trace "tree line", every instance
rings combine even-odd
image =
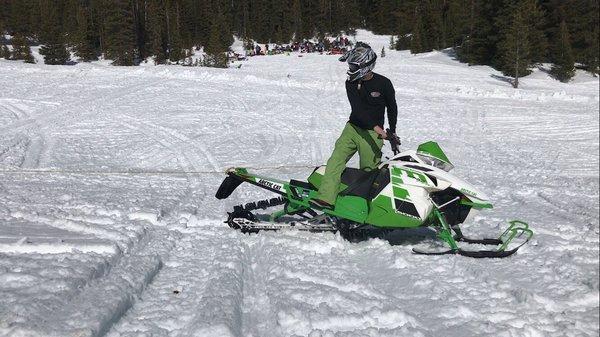
[[[514,78],[513,85],[518,87],[518,77],[530,74],[532,66],[541,63],[552,63],[550,74],[562,81],[568,81],[574,74],[575,65],[596,75],[599,67],[599,11],[598,0],[422,0],[390,1],[373,1],[376,11],[371,13],[372,17],[365,21],[372,30],[379,33],[394,34],[397,38],[392,42],[395,49],[410,49],[413,54],[453,47],[459,60],[475,65],[489,65]]]
[[[459,60],[473,64],[490,65],[517,79],[529,73],[533,65],[544,62],[553,64],[551,72],[558,80],[567,81],[573,76],[576,66],[598,74],[598,0],[290,0],[5,0],[0,0],[0,31],[11,34],[13,50],[2,46],[0,57],[33,61],[29,45],[39,42],[46,64],[64,64],[70,60],[70,50],[82,61],[92,61],[104,56],[116,65],[133,65],[151,56],[157,64],[183,62],[195,49],[204,48],[206,65],[225,66],[227,61],[225,53],[236,35],[248,43],[284,43],[351,32],[358,28],[366,28],[376,33],[393,35],[392,48],[417,53],[453,48]]]

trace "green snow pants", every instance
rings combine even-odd
[[[317,198],[331,204],[335,204],[341,181],[341,175],[345,168],[347,163],[356,152],[359,152],[360,162],[360,169],[371,170],[377,167],[381,160],[383,141],[374,130],[366,130],[347,123],[340,136],[337,140],[333,152],[326,165],[326,170],[319,189]]]

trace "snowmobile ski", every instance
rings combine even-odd
[[[438,251],[429,251],[417,248],[413,248],[413,253],[424,255],[437,255],[456,254],[469,257],[478,258],[501,258],[510,256],[517,252],[519,248],[529,241],[533,234],[527,223],[516,220],[510,221],[510,226],[496,239],[492,238],[476,239],[467,238],[462,236],[455,237],[455,242],[462,242],[472,244],[490,245],[499,246],[496,250],[469,250],[461,248]],[[512,242],[515,239],[521,238],[522,236],[524,238],[522,242],[516,246],[510,249],[506,249]]]
[[[472,251],[460,249],[456,250],[433,251],[429,251],[423,250],[416,248],[412,248],[413,253],[420,255],[458,255],[475,258],[500,258],[507,257],[515,253],[519,249],[515,249],[507,251],[495,251],[487,250]]]

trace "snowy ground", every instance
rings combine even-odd
[[[442,51],[419,55],[389,51],[378,61],[376,70],[391,78],[396,88],[400,120],[397,128],[406,149],[428,140],[438,140],[456,166],[455,172],[491,195],[496,208],[481,214],[466,230],[474,235],[495,235],[504,220],[518,218],[529,222],[537,235],[511,259],[479,260],[456,256],[417,256],[410,253],[415,240],[402,235],[391,243],[377,239],[349,244],[336,235],[292,232],[244,235],[229,229],[221,222],[232,205],[268,196],[252,186],[243,186],[226,202],[213,199],[226,167],[247,166],[276,177],[306,178],[313,166],[325,162],[350,112],[344,89],[344,66],[333,57],[319,54],[257,57],[228,70],[169,66],[120,68],[103,65],[43,66],[0,60],[0,336],[314,336],[599,336],[599,116],[598,79],[580,73],[571,84],[558,83],[539,70],[522,81],[522,88],[514,91],[497,72],[487,67],[467,67]],[[366,35],[378,52],[388,39]]]

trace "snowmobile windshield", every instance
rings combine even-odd
[[[449,163],[443,161],[437,158],[430,156],[429,156],[422,154],[417,154],[418,157],[426,164],[443,170],[447,172],[448,172],[453,169],[453,165]]]

